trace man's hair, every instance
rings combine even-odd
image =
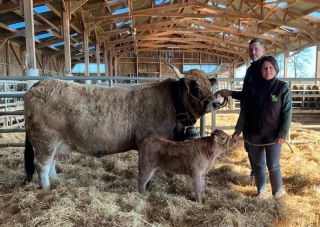
[[[263,63],[267,61],[272,64],[275,69],[276,73],[276,75],[277,75],[279,71],[279,67],[276,59],[272,56],[264,56],[259,59],[260,69],[262,69],[262,67]]]
[[[264,41],[262,39],[258,38],[256,38],[252,39],[249,43],[249,45],[256,42],[260,43],[260,45],[263,49],[264,47]]]

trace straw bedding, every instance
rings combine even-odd
[[[38,176],[34,177],[34,181],[26,185],[20,185],[24,176],[23,155],[23,148],[1,148],[0,153],[0,226],[160,226],[320,226],[320,148],[318,143],[292,144],[293,154],[285,143],[282,147],[281,161],[285,195],[279,200],[274,200],[270,194],[270,184],[268,184],[268,196],[264,198],[255,198],[256,190],[249,178],[249,164],[242,142],[229,154],[220,157],[206,177],[207,185],[202,205],[195,203],[189,180],[183,176],[168,178],[165,174],[157,173],[147,188],[147,196],[140,195],[137,191],[138,162],[137,151],[132,150],[126,153],[111,155],[100,158],[87,157],[74,153],[69,160],[57,161],[57,171],[61,181],[52,181],[52,189],[47,191],[39,189]],[[291,131],[291,138],[299,140],[320,140],[320,131],[309,129],[297,129]],[[315,124],[320,121],[320,116],[314,115],[295,115],[292,124]],[[21,142],[25,139],[23,133],[16,134],[1,134],[0,142]],[[234,125],[238,115],[218,115],[218,125],[228,124]],[[228,135],[233,132],[227,131]]]

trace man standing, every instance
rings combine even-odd
[[[243,86],[242,91],[233,91],[226,89],[219,90],[218,93],[219,94],[223,97],[227,97],[231,96],[234,99],[240,100],[240,105],[242,106],[241,100],[242,102],[244,98],[248,87],[248,86],[250,82],[254,81],[257,76],[261,75],[261,70],[259,67],[259,62],[258,60],[265,54],[264,41],[258,38],[255,38],[250,41],[249,46],[249,56],[252,61],[251,64],[246,71],[246,73],[243,82]],[[248,155],[249,160],[251,168],[251,172],[250,176],[253,180],[254,178],[254,172],[252,166],[252,157],[250,151],[249,144],[245,142],[244,143],[244,147]],[[244,139],[247,140],[247,135],[243,134]]]

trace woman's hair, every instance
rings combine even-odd
[[[263,63],[267,61],[271,63],[275,69],[276,73],[276,75],[277,75],[279,71],[279,67],[276,59],[272,56],[264,56],[260,58],[259,61],[260,65],[260,69],[262,69],[262,67]]]

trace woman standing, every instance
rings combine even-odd
[[[287,83],[279,80],[275,77],[279,71],[279,67],[276,60],[271,56],[264,56],[259,61],[260,68],[263,76],[251,83],[243,103],[241,110],[233,136],[234,139],[238,139],[238,137],[242,131],[248,134],[247,138],[250,146],[253,162],[253,167],[255,174],[255,181],[259,196],[263,196],[266,192],[266,166],[268,167],[273,198],[280,198],[282,193],[282,177],[280,167],[280,153],[282,145],[286,140],[289,130],[292,117],[292,98],[290,89]],[[253,144],[267,144],[270,143],[275,143],[271,145],[261,146],[256,146]]]

